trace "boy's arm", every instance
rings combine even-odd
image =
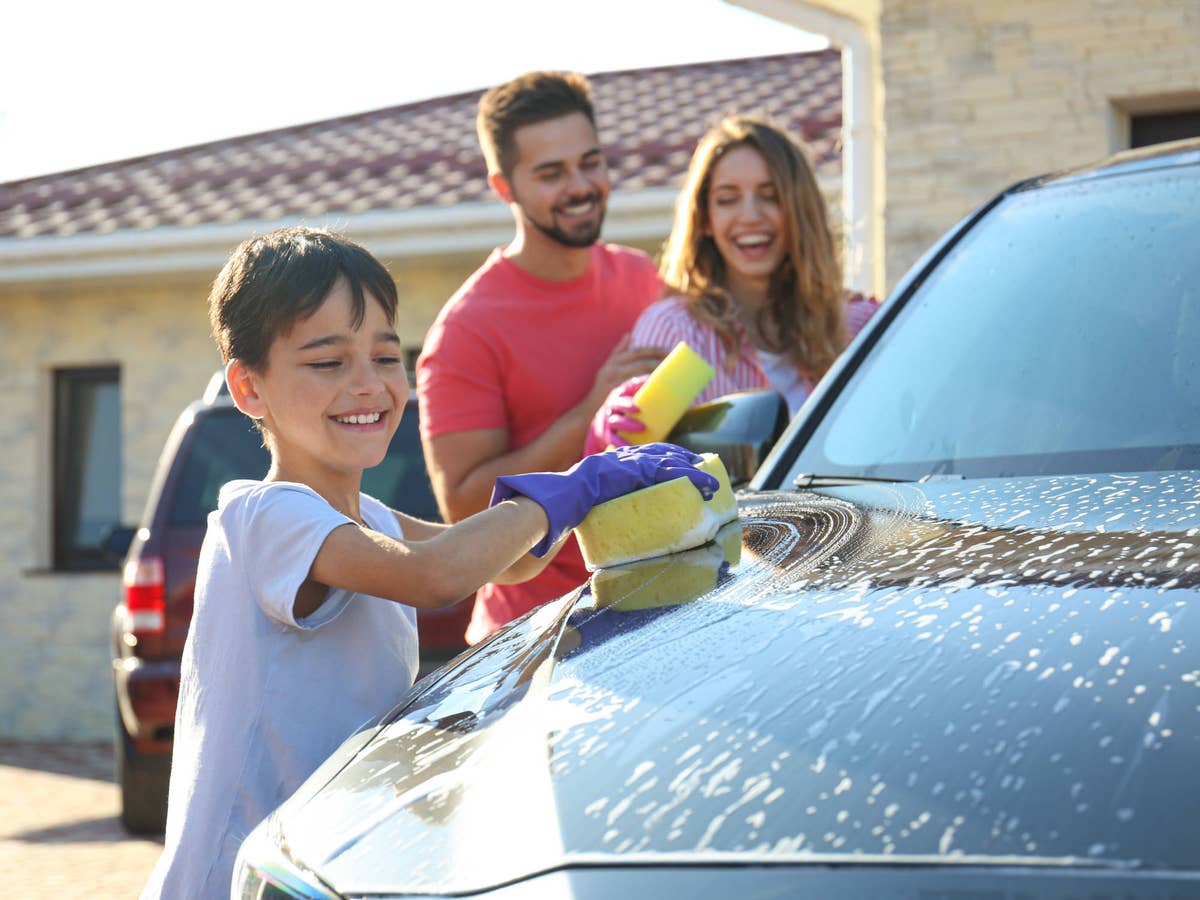
[[[508,584],[526,581],[538,575],[554,557],[566,539],[566,534],[563,539],[551,552],[542,557],[536,557],[530,554],[526,554],[518,559],[516,563],[490,580],[494,583]],[[401,527],[402,532],[407,540],[418,541],[429,540],[452,526],[442,523],[430,522],[413,517],[397,510],[392,511]]]
[[[686,476],[707,500],[718,487],[717,479],[696,467],[702,457],[681,447],[665,443],[652,443],[588,456],[566,472],[538,472],[498,478],[489,508],[447,528],[434,531],[427,541],[401,541],[347,522],[334,528],[324,540],[309,571],[309,582],[373,595],[421,608],[440,608],[455,603],[515,565],[528,551],[539,557],[548,556],[595,505],[644,487]],[[295,599],[297,609],[309,606],[311,594]]]
[[[461,601],[499,573],[508,571],[541,540],[548,530],[548,517],[539,504],[523,496],[502,502],[450,528],[421,522],[429,539],[404,541],[348,523],[332,530],[317,553],[309,573],[310,579],[324,585],[380,597],[420,608],[442,608]]]

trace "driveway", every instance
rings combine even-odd
[[[19,743],[0,741],[0,880],[6,896],[37,900],[56,900],[71,897],[135,899],[161,851],[161,840],[134,839],[125,834],[118,821],[119,795],[113,780],[112,748],[107,744]]]

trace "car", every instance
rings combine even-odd
[[[670,438],[697,451],[716,450],[741,486],[734,530],[699,548],[594,573],[587,584],[511,623],[398,697],[395,710],[352,737],[241,846],[234,897],[375,898],[419,897],[556,898],[1200,897],[1200,614],[1200,158],[1200,141],[1122,154],[1086,168],[1028,179],[998,194],[949,232],[908,272],[777,440],[770,396],[733,395],[690,411]]]
[[[121,794],[121,823],[132,834],[163,833],[182,650],[192,615],[197,562],[209,512],[216,508],[219,489],[229,480],[264,476],[270,460],[257,429],[232,403],[222,373],[216,373],[203,394],[180,414],[163,448],[139,528],[114,529],[106,541],[110,555],[123,561],[122,594],[110,618],[110,641],[116,714],[115,767]],[[439,514],[424,465],[419,436],[418,406],[412,395],[383,463],[364,473],[363,490],[396,508],[428,520],[438,520]],[[464,633],[473,603],[465,601],[451,608],[418,613],[421,671],[430,671],[466,647]]]

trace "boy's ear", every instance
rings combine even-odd
[[[253,374],[240,360],[231,359],[225,367],[225,377],[232,399],[239,410],[252,418],[262,419],[266,411],[266,406],[258,392]]]
[[[510,183],[506,177],[502,172],[492,172],[488,174],[488,184],[496,195],[507,204],[515,202]]]

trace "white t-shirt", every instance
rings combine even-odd
[[[293,615],[294,598],[324,540],[333,529],[352,521],[303,484],[240,480],[223,486],[217,510],[210,514],[199,561],[193,617],[182,658],[164,851],[141,898],[228,898],[237,849],[253,827],[283,802],[346,738],[391,709],[414,680],[419,660],[414,608],[367,595],[333,589],[316,612],[298,622]],[[361,495],[363,521],[375,531],[401,538],[395,515],[376,499]]]
[[[783,395],[786,399],[790,415],[794,416],[811,391],[810,386],[796,367],[795,363],[786,355],[768,352],[760,349],[757,354],[764,373],[774,390]]]

